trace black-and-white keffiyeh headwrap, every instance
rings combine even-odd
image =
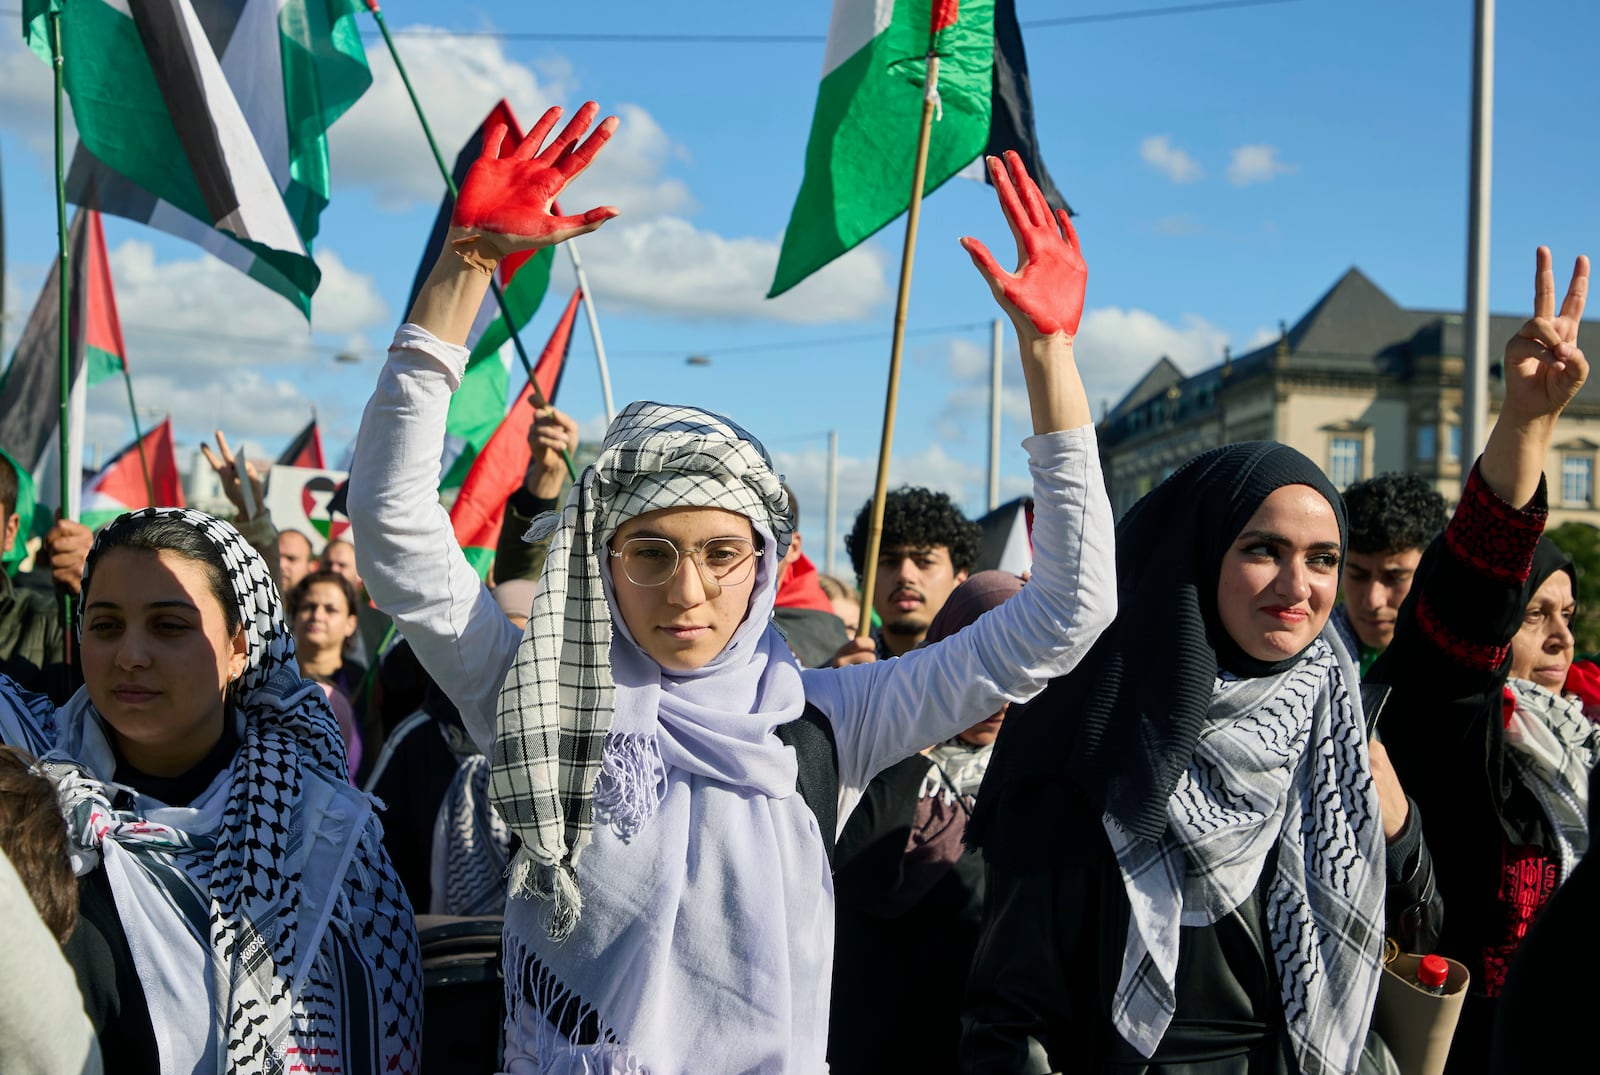
[[[1548,823],[1558,856],[1563,884],[1589,847],[1588,809],[1589,776],[1600,759],[1600,726],[1585,717],[1581,699],[1574,695],[1559,695],[1531,681],[1509,679],[1507,685],[1516,705],[1504,724],[1505,763],[1515,780],[1535,797]]]
[[[1108,815],[1104,822],[1123,877],[1131,911],[1122,973],[1112,1003],[1118,1033],[1148,1056],[1154,1053],[1174,1016],[1180,926],[1209,926],[1236,910],[1256,888],[1273,847],[1278,850],[1276,875],[1266,883],[1267,944],[1277,969],[1292,1052],[1304,1075],[1345,1075],[1356,1070],[1377,991],[1383,938],[1384,850],[1358,695],[1350,693],[1358,675],[1330,628],[1291,669],[1274,675],[1246,679],[1218,676],[1210,715],[1168,806],[1169,827],[1159,841],[1137,840]]]
[[[550,900],[549,933],[557,938],[569,935],[582,909],[574,861],[590,840],[602,763],[611,770],[605,806],[619,828],[637,830],[650,815],[661,768],[652,738],[641,734],[605,747],[613,726],[615,691],[611,666],[612,621],[601,572],[608,538],[623,521],[658,508],[685,506],[714,507],[746,516],[772,537],[778,559],[786,553],[792,531],[786,497],[764,448],[749,433],[722,416],[691,407],[637,401],[615,418],[596,458],[571,489],[562,512],[534,520],[530,541],[554,533],[523,638],[499,699],[490,788],[494,804],[522,842],[510,866],[510,897]]]
[[[359,802],[345,786],[346,762],[337,724],[321,686],[301,678],[278,595],[266,564],[231,525],[199,512],[180,509],[150,509],[120,517],[97,537],[97,547],[119,528],[157,515],[192,526],[220,553],[247,638],[247,663],[233,686],[233,705],[242,736],[219,826],[198,834],[115,807],[101,720],[84,687],[60,711],[61,749],[50,760],[80,855],[107,857],[112,843],[147,899],[167,907],[192,937],[141,938],[149,959],[162,960],[160,946],[207,942],[221,1026],[215,1029],[217,1071],[374,1071],[413,1072],[419,1066],[421,973],[412,913],[368,810],[344,812],[368,818],[360,836],[343,840],[349,856],[340,884],[320,908],[303,907],[303,873],[294,864],[315,860],[312,842],[333,819],[321,815],[329,803]],[[204,1012],[156,1012],[159,1033],[206,1037]],[[303,799],[311,784],[337,789],[309,809]],[[305,944],[309,921],[320,925],[320,945]]]

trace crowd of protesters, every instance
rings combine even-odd
[[[450,232],[380,372],[353,454],[344,540],[275,529],[257,475],[208,450],[235,515],[148,508],[92,532],[64,519],[46,534],[30,586],[0,574],[0,894],[10,926],[0,946],[0,1068],[7,1072],[948,1072],[1383,1073],[1400,1070],[1372,1019],[1387,948],[1449,956],[1470,978],[1447,1072],[1580,1067],[1592,926],[1591,779],[1600,755],[1600,669],[1574,653],[1578,568],[1547,536],[1544,465],[1557,419],[1589,372],[1578,342],[1589,268],[1580,257],[1563,300],[1541,247],[1531,317],[1505,346],[1501,411],[1453,509],[1422,478],[1387,474],[1340,491],[1294,448],[1260,441],[1208,450],[1173,473],[1114,526],[1074,347],[1087,273],[1071,219],[1051,210],[1015,156],[986,161],[1018,254],[1009,272],[975,239],[962,242],[1016,332],[1032,421],[1033,561],[1027,577],[982,568],[980,531],[944,493],[907,487],[889,493],[871,566],[867,504],[845,543],[868,592],[820,573],[803,551],[798,505],[759,440],[728,418],[693,406],[635,402],[609,426],[594,462],[569,484],[563,458],[579,446],[572,418],[540,407],[487,579],[467,561],[436,498],[447,409],[468,357],[464,343],[497,262],[601,227],[615,209],[560,217],[553,201],[615,131],[590,103],[560,133],[554,109],[517,145],[492,132],[460,191]],[[2,546],[17,527],[18,476],[0,456]],[[62,592],[75,601],[70,634],[58,617]]]

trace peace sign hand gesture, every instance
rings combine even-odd
[[[990,286],[997,300],[1016,326],[1020,342],[1061,334],[1070,341],[1077,333],[1083,309],[1087,270],[1070,216],[1064,209],[1052,212],[1016,152],[1007,151],[1004,163],[997,157],[988,157],[986,162],[1000,202],[1017,244],[1018,266],[1015,273],[1003,270],[983,243],[969,236],[960,241]]]
[[[1587,378],[1588,363],[1576,341],[1585,305],[1590,267],[1588,258],[1580,255],[1576,260],[1567,292],[1558,315],[1555,303],[1555,287],[1550,249],[1541,245],[1537,252],[1534,314],[1507,343],[1504,352],[1505,410],[1520,421],[1554,420],[1577,393]]]
[[[506,127],[499,123],[487,133],[481,155],[468,172],[457,197],[451,221],[452,227],[488,241],[500,257],[521,250],[535,250],[593,231],[619,211],[606,205],[576,216],[557,215],[555,200],[569,182],[586,169],[615,131],[619,120],[609,116],[579,145],[579,141],[599,113],[599,106],[592,101],[585,103],[558,136],[541,151],[540,146],[562,116],[560,107],[549,108],[519,144],[506,145]]]

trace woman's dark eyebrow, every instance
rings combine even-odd
[[[1252,530],[1241,533],[1237,540],[1241,542],[1248,541],[1284,546],[1292,546],[1293,542],[1285,536],[1275,532],[1260,530]],[[1329,550],[1337,550],[1340,545],[1336,542],[1316,542],[1308,545],[1307,549],[1320,551]]]
[[[143,607],[147,609],[176,608],[198,611],[198,607],[189,602],[175,599],[151,602]],[[107,600],[97,600],[88,604],[84,610],[86,612],[101,608],[120,610],[121,606]]]

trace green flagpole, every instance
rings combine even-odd
[[[452,197],[459,193],[450,169],[445,162],[406,69],[400,57],[377,0],[365,0],[366,5],[375,18],[397,70],[407,91],[439,170]],[[515,349],[527,376],[534,405],[541,408],[550,406],[537,383],[534,367],[522,341],[510,308],[499,282],[491,274],[490,289],[499,306]],[[563,446],[562,454],[571,479],[577,481],[577,471],[569,450]]]
[[[58,232],[58,290],[59,296],[58,329],[59,401],[58,449],[60,476],[60,508],[63,518],[68,518],[72,459],[70,451],[70,309],[71,289],[70,262],[66,213],[64,149],[64,90],[59,8],[53,3],[48,14],[54,81],[54,138],[56,201]],[[63,592],[60,596],[65,664],[70,666],[73,659],[72,594]]]
[[[149,507],[156,507],[153,483],[138,417],[131,378],[125,354],[121,363],[136,440],[136,444],[141,466]]]

